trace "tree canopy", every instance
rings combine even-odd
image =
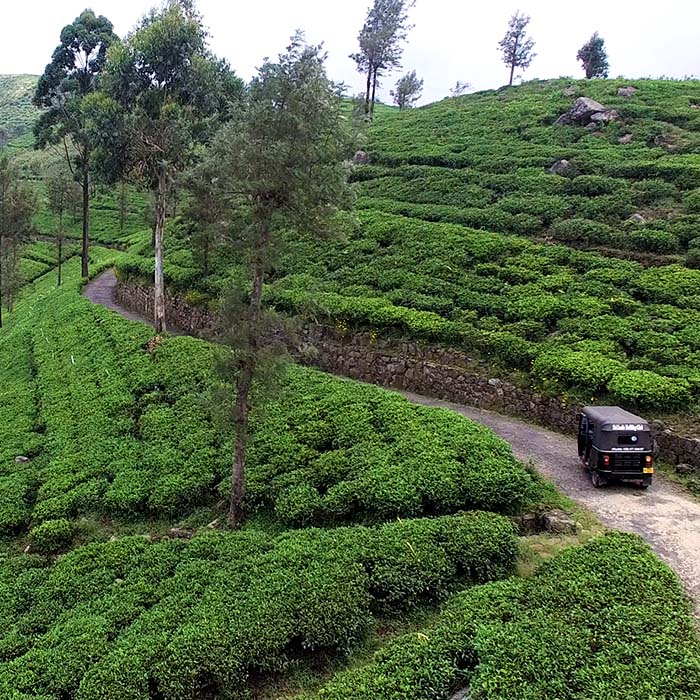
[[[82,273],[85,278],[88,274],[89,226],[89,207],[92,145],[85,112],[86,98],[97,90],[97,81],[104,68],[109,47],[118,42],[110,21],[102,15],[98,16],[91,10],[85,10],[70,24],[64,27],[60,35],[60,42],[54,51],[51,59],[38,83],[33,103],[44,109],[34,127],[37,148],[60,144],[71,173],[82,186],[83,208]]]
[[[596,78],[607,78],[609,71],[609,64],[604,40],[596,31],[591,37],[579,50],[577,54],[577,58],[582,64],[587,79]]]
[[[365,113],[370,119],[373,115],[374,107],[379,79],[387,72],[400,67],[406,38],[411,27],[408,23],[408,11],[414,4],[414,0],[374,0],[374,4],[369,10],[364,24],[358,36],[359,51],[350,56],[355,62],[360,73],[366,74]]]
[[[230,70],[226,62],[215,57],[208,48],[206,30],[190,2],[172,0],[159,9],[153,9],[123,43],[113,46],[109,53],[102,84],[103,94],[96,94],[90,105],[91,122],[97,147],[95,155],[105,178],[109,180],[130,179],[145,185],[153,193],[155,213],[154,241],[155,247],[155,325],[158,332],[165,330],[163,266],[163,241],[167,204],[177,184],[177,175],[193,162],[198,146],[209,141],[219,124],[231,118],[243,92],[243,84]]]
[[[513,84],[515,68],[528,68],[535,56],[533,52],[534,40],[525,33],[531,18],[517,11],[509,20],[508,29],[504,37],[499,43],[503,61],[510,69],[509,85]]]
[[[400,109],[412,108],[421,97],[424,80],[418,78],[415,69],[400,78],[397,82],[395,88],[391,93],[395,103]]]

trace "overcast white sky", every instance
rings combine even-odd
[[[473,89],[497,88],[507,82],[507,69],[501,64],[497,46],[512,13],[519,9],[531,16],[530,33],[536,41],[536,58],[524,75],[524,79],[583,75],[574,55],[596,29],[606,41],[612,76],[641,77],[700,75],[700,0],[608,0],[604,2],[568,2],[561,0],[418,0],[410,15],[415,28],[410,32],[403,63],[405,70],[416,69],[425,80],[423,103],[443,98],[458,79],[472,83]],[[356,49],[356,38],[372,0],[242,0],[199,0],[198,5],[210,30],[212,48],[218,55],[226,57],[239,75],[248,81],[264,56],[277,56],[296,27],[306,31],[309,42],[324,42],[329,53],[328,70],[333,80],[347,82],[355,93],[362,89],[362,81],[348,55]],[[154,2],[146,0],[4,0],[0,28],[0,73],[41,73],[58,41],[60,30],[87,6],[111,19],[117,33],[123,37]],[[384,99],[401,73],[386,78],[381,94]]]

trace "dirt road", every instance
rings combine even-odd
[[[644,491],[633,485],[609,485],[599,489],[594,488],[578,459],[575,439],[534,426],[508,416],[404,392],[408,399],[417,404],[450,409],[487,426],[512,445],[515,455],[522,460],[532,460],[540,473],[555,483],[561,491],[593,512],[610,528],[634,532],[642,536],[679,575],[700,610],[700,502],[694,499],[680,487],[657,477],[649,490]]]
[[[633,532],[642,536],[660,556],[677,572],[700,612],[700,502],[694,499],[678,486],[657,477],[649,490],[643,491],[632,485],[613,485],[595,490],[578,460],[575,439],[567,437],[504,415],[404,392],[405,396],[414,403],[453,410],[490,428],[512,445],[515,455],[522,460],[532,460],[541,474],[555,483],[561,491],[593,512],[610,528]],[[150,321],[123,308],[115,302],[116,279],[113,271],[109,270],[91,281],[83,290],[86,297],[132,320]]]

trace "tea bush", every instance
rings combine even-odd
[[[567,550],[547,563],[530,579],[512,579],[471,589],[450,600],[434,628],[397,639],[376,654],[368,665],[336,675],[313,697],[322,700],[442,700],[457,688],[469,688],[469,697],[481,700],[537,700],[550,697],[565,700],[641,699],[651,697],[661,700],[691,700],[700,694],[700,648],[688,603],[677,577],[635,536],[615,533]]]
[[[168,697],[174,700],[199,697],[204,689],[233,693],[245,691],[251,676],[284,669],[292,658],[319,650],[345,650],[364,636],[374,615],[403,610],[422,602],[440,599],[457,583],[481,583],[506,576],[511,571],[518,548],[512,524],[498,515],[477,512],[454,516],[388,524],[374,529],[359,527],[326,531],[309,529],[271,537],[263,532],[209,533],[187,541],[146,542],[142,537],[128,537],[112,542],[84,546],[44,568],[29,557],[0,563],[0,696],[11,698],[41,697],[50,700],[114,700]]]
[[[72,522],[65,519],[47,520],[31,530],[29,534],[30,541],[33,549],[43,553],[52,553],[67,548],[70,544],[75,533],[75,528]]]
[[[148,351],[152,332],[84,299],[76,293],[77,260],[67,265],[67,283],[58,291],[46,277],[12,314],[13,325],[0,337],[1,421],[4,438],[0,451],[0,532],[14,533],[49,522],[87,516],[127,518],[170,518],[189,514],[229,489],[231,431],[214,414],[213,346],[189,337],[170,337]],[[264,510],[289,525],[385,520],[431,513],[452,513],[467,507],[514,512],[530,499],[537,499],[537,485],[504,443],[488,432],[457,415],[434,425],[428,412],[382,390],[360,386],[305,369],[290,366],[281,383],[279,399],[272,403],[265,419],[255,420],[252,442],[248,508]],[[460,326],[435,314],[399,309],[408,332],[427,338]],[[390,303],[363,306],[375,320],[392,319]],[[348,412],[369,422],[362,431],[348,421]],[[16,465],[16,456],[30,459]]]

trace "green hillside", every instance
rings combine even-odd
[[[29,133],[40,111],[32,105],[32,100],[37,83],[38,77],[30,75],[0,75],[0,132],[5,132],[5,138],[14,138]]]
[[[286,312],[342,324],[454,347],[476,356],[509,379],[534,384],[543,392],[583,401],[609,401],[654,414],[678,412],[696,415],[700,391],[700,148],[700,83],[642,80],[631,97],[618,96],[618,88],[630,85],[627,81],[564,81],[537,82],[443,101],[418,110],[383,112],[368,132],[371,164],[354,169],[360,222],[334,241],[292,240],[268,281],[267,302]],[[217,296],[232,271],[232,257],[222,256],[217,270],[204,279],[184,238],[171,234],[168,273],[173,287]],[[558,126],[553,123],[581,94],[595,98],[621,115],[594,132],[580,126]],[[123,266],[125,272],[150,277],[152,262],[136,258]],[[565,176],[548,172],[552,164],[564,159],[570,163]]]
[[[0,694],[12,700],[106,700],[176,698],[308,697],[437,700],[467,682],[493,700],[522,699],[522,682],[532,688],[531,699],[574,686],[567,698],[627,697],[629,659],[647,697],[689,700],[698,694],[700,651],[689,604],[677,578],[635,536],[606,534],[556,556],[532,578],[514,575],[518,554],[533,557],[527,537],[519,540],[507,515],[566,503],[511,455],[509,446],[485,429],[451,412],[413,406],[397,394],[289,366],[273,403],[254,421],[249,466],[248,525],[242,532],[216,530],[230,469],[230,428],[216,419],[217,382],[211,366],[215,347],[192,338],[153,338],[149,329],[93,304],[79,294],[79,261],[66,265],[66,285],[56,290],[52,273],[27,287],[0,336],[0,542]],[[537,549],[556,553],[564,544],[591,537],[590,528],[569,539],[537,534]],[[94,271],[118,262],[122,253],[94,248]],[[526,663],[535,649],[546,676]],[[439,616],[435,605],[451,598]]]

